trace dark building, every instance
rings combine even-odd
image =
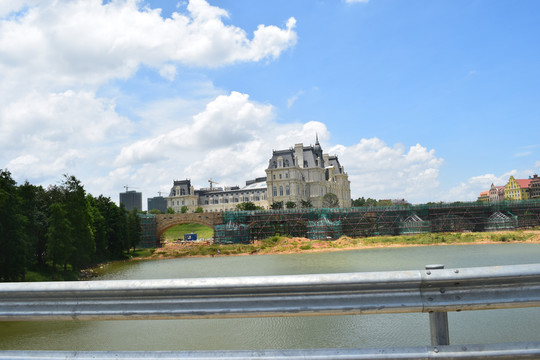
[[[536,174],[534,174],[534,176],[530,178],[530,182],[529,186],[530,196],[531,199],[540,199],[540,177]]]
[[[125,205],[126,210],[131,211],[135,207],[138,211],[142,211],[142,193],[133,190],[131,191],[127,191],[123,193],[120,193],[120,203]]]
[[[159,210],[161,213],[165,214],[167,210],[167,199],[161,196],[157,196],[159,197],[148,198],[147,201],[147,208],[148,212],[155,209],[155,210]]]

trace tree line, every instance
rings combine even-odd
[[[66,278],[66,274],[76,274],[83,268],[100,262],[123,258],[127,252],[138,244],[141,233],[140,219],[135,209],[129,213],[122,205],[118,206],[107,197],[101,195],[97,197],[87,194],[82,184],[75,176],[65,175],[59,185],[52,185],[46,188],[27,183],[19,185],[13,180],[9,171],[0,169],[0,281],[24,281],[28,272],[49,273],[52,279],[58,278]]]

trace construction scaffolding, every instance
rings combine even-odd
[[[334,239],[341,236],[360,237],[382,235],[394,235],[433,232],[457,232],[505,230],[540,226],[540,200],[526,200],[522,201],[504,201],[493,203],[477,202],[465,203],[409,205],[349,208],[319,208],[254,211],[236,211],[223,213],[223,223],[230,226],[222,229],[217,226],[215,233],[215,242],[244,242],[271,237],[277,235],[284,235],[314,239]]]
[[[400,225],[400,234],[413,234],[428,233],[432,231],[431,222],[422,220],[418,215],[414,214],[403,220]]]
[[[517,217],[512,214],[508,216],[499,211],[497,211],[490,216],[485,227],[485,231],[509,230],[515,229],[518,225],[518,221]]]
[[[341,221],[331,221],[324,216],[321,219],[316,221],[308,221],[307,229],[308,239],[325,240],[339,239],[342,235],[342,230]]]
[[[248,225],[243,224],[239,224],[229,221],[228,223],[221,225],[216,225],[214,228],[214,242],[218,244],[229,244],[248,243],[250,242]]]
[[[157,230],[157,225],[156,216],[152,214],[143,214],[139,213],[138,215],[141,221],[141,236],[140,240],[139,247],[144,248],[152,248],[159,247],[159,242],[156,238]]]

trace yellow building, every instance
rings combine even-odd
[[[531,179],[516,179],[511,175],[508,182],[505,186],[505,200],[526,200],[530,198],[529,187]]]

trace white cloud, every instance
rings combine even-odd
[[[67,91],[60,93],[39,94],[34,92],[0,109],[0,161],[21,179],[43,179],[48,176],[57,176],[63,173],[79,170],[85,165],[91,173],[99,163],[107,163],[105,154],[112,143],[119,141],[131,130],[131,123],[116,113],[114,102],[101,98],[97,98],[90,92]]]
[[[296,94],[287,99],[287,107],[290,108],[291,108],[294,103],[298,100],[299,96],[303,94],[305,92],[301,91],[298,91]]]
[[[168,64],[166,64],[160,68],[159,73],[162,77],[170,81],[172,81],[175,79],[176,75],[176,67],[172,65]]]
[[[335,153],[339,156],[340,162],[348,173],[351,184],[351,191],[353,199],[361,196],[382,199],[404,198],[409,201],[420,202],[429,200],[430,193],[436,190],[439,186],[438,173],[444,159],[436,157],[434,150],[429,150],[419,144],[412,146],[407,149],[401,144],[396,144],[392,147],[388,146],[381,140],[377,138],[363,139],[357,144],[352,146],[337,145],[330,149],[329,154]]]
[[[260,25],[250,34],[243,29],[223,22],[228,16],[227,12],[202,0],[194,0],[178,6],[183,10],[165,19],[159,9],[150,9],[140,0],[81,0],[67,1],[45,0],[0,1],[0,168],[8,167],[18,179],[52,183],[64,172],[89,179],[88,186],[98,193],[109,193],[129,181],[143,185],[165,173],[168,180],[184,172],[175,166],[179,151],[190,149],[190,158],[182,161],[183,167],[198,159],[198,152],[218,146],[229,146],[212,129],[216,130],[231,142],[254,142],[253,132],[272,116],[272,106],[247,101],[247,94],[216,99],[201,113],[201,102],[221,92],[208,79],[194,80],[184,85],[193,97],[186,99],[163,99],[153,103],[135,104],[133,120],[117,114],[115,96],[126,98],[121,89],[101,91],[115,79],[129,79],[143,66],[154,70],[165,79],[176,82],[178,67],[219,67],[241,62],[272,60],[296,43],[295,21],[292,17],[282,26]],[[117,167],[112,164],[122,149],[133,150],[128,162]],[[160,160],[170,167],[162,170],[152,162]],[[149,149],[148,154],[136,153],[142,149]],[[160,126],[155,126],[155,118],[160,118]],[[177,153],[163,157],[167,151]]]
[[[0,150],[7,152],[14,148],[33,147],[40,153],[39,148],[44,150],[57,145],[79,145],[83,142],[89,144],[101,142],[111,136],[119,134],[130,129],[130,124],[128,120],[119,116],[115,111],[115,105],[113,101],[101,98],[96,98],[93,93],[82,91],[77,92],[69,90],[61,93],[42,94],[33,92],[15,101],[0,109]]]
[[[540,161],[536,161],[535,166],[536,167],[540,167]]]
[[[270,120],[273,116],[273,106],[258,104],[249,100],[249,95],[233,92],[229,95],[221,95],[209,103],[203,111],[194,116],[191,124],[183,125],[171,131],[149,138],[144,139],[123,148],[115,163],[120,164],[136,164],[176,157],[175,152],[188,151],[209,151],[213,149],[226,147],[235,144],[249,142],[259,138],[260,133],[269,130]]]
[[[191,0],[185,14],[175,13],[169,18],[162,18],[160,10],[143,7],[141,2],[134,0],[114,0],[104,4],[101,0],[47,1],[33,6],[29,1],[29,9],[17,16],[0,19],[0,72],[9,75],[12,84],[16,84],[15,80],[23,78],[35,85],[48,86],[77,86],[83,84],[102,84],[112,78],[126,78],[134,74],[141,64],[157,68],[164,76],[172,77],[172,62],[193,66],[217,67],[241,61],[257,61],[277,58],[284,50],[296,44],[295,19],[289,19],[284,27],[259,25],[250,39],[242,28],[223,24],[222,18],[229,16],[225,10],[212,6],[203,0]],[[9,6],[4,12],[17,9]]]
[[[346,0],[346,2],[350,4],[357,3],[367,3],[370,1],[368,0]]]

